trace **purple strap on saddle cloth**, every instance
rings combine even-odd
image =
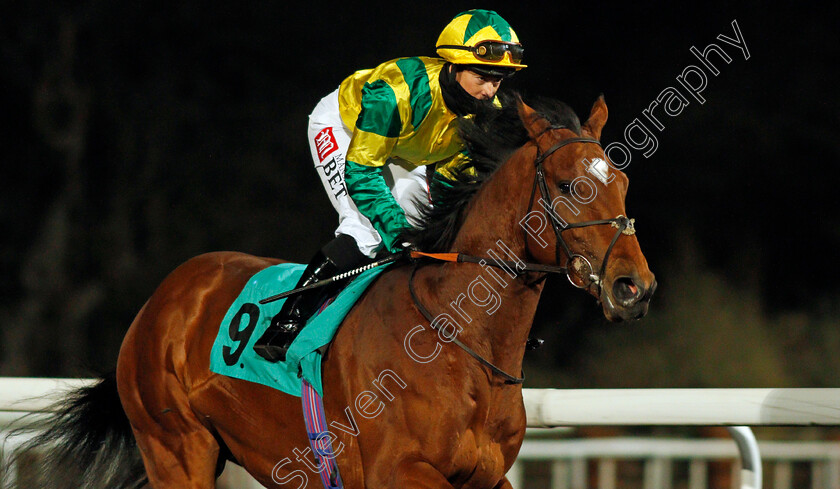
[[[301,394],[305,424],[316,464],[319,468],[322,481],[325,489],[343,489],[343,485],[332,448],[331,434],[328,434],[328,425],[325,418],[322,398],[312,386],[305,379],[301,379],[302,390]]]

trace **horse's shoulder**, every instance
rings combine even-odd
[[[407,290],[407,286],[412,267],[410,264],[398,264],[392,266],[377,277],[374,282],[370,285],[365,293],[368,294],[374,291],[388,295],[392,295],[397,290],[403,288]]]

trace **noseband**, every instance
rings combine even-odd
[[[609,219],[594,220],[575,223],[563,223],[553,211],[551,195],[546,179],[543,163],[555,152],[564,146],[574,143],[602,145],[599,141],[593,138],[579,137],[574,137],[559,141],[542,154],[537,144],[537,156],[534,163],[536,171],[528,208],[526,215],[530,213],[533,207],[537,188],[539,188],[541,197],[544,202],[543,209],[547,219],[551,223],[555,238],[555,258],[558,266],[561,259],[561,249],[566,258],[566,275],[572,285],[578,288],[588,288],[592,285],[597,286],[599,295],[608,260],[613,248],[621,234],[630,235],[635,234],[634,220],[622,215]],[[573,252],[563,237],[562,232],[570,229],[586,227],[597,225],[609,225],[617,229],[605,253],[601,267],[596,274],[589,260],[584,256]],[[571,267],[579,272],[580,268],[574,265],[575,260],[582,260],[586,265],[589,271],[588,275],[580,274],[589,280],[583,285],[577,285],[571,278]],[[548,130],[566,128],[563,126],[550,126]],[[527,249],[528,237],[526,231],[525,241]]]

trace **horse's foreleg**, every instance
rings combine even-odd
[[[513,489],[512,485],[508,479],[506,478],[508,477],[503,477],[499,482],[493,489]]]
[[[398,464],[396,468],[391,471],[392,461],[386,458],[376,462],[382,470],[372,470],[372,474],[387,474],[387,478],[380,480],[375,476],[366,482],[366,487],[379,487],[397,489],[453,489],[453,487],[440,471],[427,462],[423,461],[404,461]]]
[[[453,489],[454,486],[444,477],[445,476],[430,464],[422,461],[415,461],[413,462],[404,462],[398,465],[397,469],[393,471],[390,481],[381,486],[391,488],[422,489]],[[507,477],[503,477],[492,489],[514,489]],[[368,480],[367,487],[379,487],[379,485],[373,485]]]

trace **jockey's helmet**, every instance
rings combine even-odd
[[[503,18],[494,11],[476,9],[460,13],[454,17],[441,33],[436,44],[437,53],[452,64],[473,66],[477,71],[498,76],[508,76],[527,66],[522,63],[524,50],[515,32]]]

